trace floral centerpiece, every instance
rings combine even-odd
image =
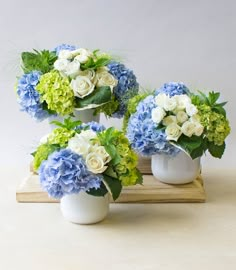
[[[66,195],[79,193],[83,191],[91,195],[98,196],[103,196],[109,192],[115,201],[119,196],[123,186],[133,185],[142,183],[142,177],[138,169],[136,168],[138,159],[136,154],[131,148],[128,140],[123,133],[113,128],[106,129],[101,125],[95,122],[83,124],[79,121],[72,121],[69,119],[65,119],[64,123],[55,122],[60,126],[42,139],[40,144],[34,154],[34,162],[33,160],[34,169],[38,172],[42,188],[52,197],[59,199]]]
[[[161,163],[163,166],[163,174],[167,172],[170,162],[166,160],[168,155],[172,160],[182,152],[186,153],[194,162],[196,170],[194,178],[199,173],[200,165],[198,159],[208,150],[213,157],[221,158],[225,149],[225,140],[231,131],[224,107],[226,102],[219,103],[220,92],[211,92],[207,95],[201,92],[194,94],[183,83],[167,83],[150,95],[139,95],[130,100],[124,124],[128,138],[133,149],[142,156],[157,156],[158,162],[154,163],[152,157],[152,168],[161,171]],[[160,160],[159,154],[165,154]],[[176,162],[175,167],[181,169]],[[190,168],[191,164],[185,167]],[[174,171],[173,175],[177,174]]]
[[[107,116],[122,118],[125,113],[129,99],[138,93],[139,86],[136,80],[134,73],[119,62],[114,61],[111,56],[98,50],[92,51],[83,48],[62,44],[51,51],[47,50],[21,53],[23,74],[18,80],[16,88],[19,103],[22,110],[27,112],[32,117],[40,121],[52,115],[57,115],[64,116],[73,114],[74,110],[81,111],[93,108],[97,114],[102,112]]]
[[[139,153],[145,156],[149,156],[158,153],[163,153],[171,155],[175,155],[181,149],[187,152],[193,159],[201,156],[208,150],[213,157],[221,158],[224,152],[225,146],[225,140],[230,132],[230,128],[226,113],[223,107],[227,102],[217,103],[221,93],[211,92],[207,95],[201,92],[197,94],[192,93],[183,83],[167,83],[153,93],[147,96],[145,94],[136,104],[137,96],[130,101],[129,108],[133,103],[135,108],[128,121],[127,130],[127,135],[133,148]]]

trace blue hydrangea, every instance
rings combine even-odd
[[[128,123],[127,132],[127,136],[131,144],[131,147],[138,153],[144,156],[150,156],[155,154],[162,153],[173,155],[177,154],[179,151],[176,147],[172,146],[166,139],[166,135],[164,131],[157,129],[157,124],[152,121],[151,112],[154,107],[156,107],[154,96],[150,95],[138,104],[136,113],[131,116]]]
[[[94,121],[90,121],[92,122],[84,123],[81,125],[75,128],[78,130],[85,129],[89,129],[95,132],[101,132],[105,130],[105,126]]]
[[[188,94],[190,92],[189,90],[183,83],[169,82],[170,83],[166,83],[161,87],[155,91],[155,95],[158,95],[160,93],[164,93],[170,96],[171,97],[177,95]]]
[[[88,191],[93,188],[97,189],[101,187],[102,175],[96,175],[88,171],[85,163],[82,157],[68,149],[62,149],[62,150],[54,152],[49,156],[47,160],[43,161],[39,169],[39,176],[41,185],[44,190],[48,192],[49,196],[60,199],[62,197],[67,194],[79,193],[81,191]]]
[[[109,72],[118,80],[118,84],[114,89],[114,94],[116,98],[119,102],[119,106],[118,110],[111,116],[118,118],[122,118],[124,115],[127,109],[127,104],[130,98],[134,96],[138,93],[139,85],[134,74],[132,70],[126,68],[123,64],[116,62],[112,62],[108,64],[108,66]]]
[[[61,50],[68,50],[72,51],[76,49],[77,49],[77,47],[72,45],[64,44],[62,44],[60,45],[53,49],[55,50],[52,50],[56,52],[56,55],[58,55]]]
[[[39,121],[41,121],[48,117],[49,117],[49,115],[47,111],[43,109],[43,106],[40,100],[40,95],[35,88],[39,81],[41,74],[41,73],[37,71],[33,71],[31,72],[23,75],[18,81],[17,89],[18,101],[21,107],[21,110],[26,112],[32,117]]]

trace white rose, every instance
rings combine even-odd
[[[182,133],[188,137],[190,137],[194,134],[195,130],[195,123],[188,121],[187,121],[182,125],[181,129]]]
[[[68,60],[72,59],[73,56],[71,51],[69,50],[61,50],[58,55],[58,59],[70,59]]]
[[[165,131],[165,132],[167,136],[167,140],[171,140],[176,141],[178,140],[182,133],[181,132],[181,127],[175,123],[174,123],[172,124],[171,124],[168,126],[167,127]]]
[[[192,115],[194,116],[191,116],[190,120],[191,122],[195,122],[200,123],[200,115],[196,114]]]
[[[104,165],[104,161],[103,160],[100,156],[95,153],[89,153],[86,158],[86,163],[88,170],[96,174],[103,173],[107,168],[108,167]]]
[[[94,83],[95,79],[96,74],[94,70],[90,69],[86,69],[88,70],[82,70],[84,71],[80,70],[79,73],[80,76],[84,76],[88,78],[89,78],[90,82],[91,80],[94,84],[96,83]]]
[[[91,145],[90,139],[91,140],[97,137],[97,136],[96,132],[95,132],[91,130],[85,130],[83,131],[79,134],[77,135],[82,138],[83,138],[83,140],[90,142]]]
[[[106,150],[104,146],[96,145],[94,145],[94,146],[90,148],[90,152],[92,152],[96,154],[102,158],[104,163],[106,163],[104,164],[108,163],[111,159],[110,155],[106,152]]]
[[[165,100],[164,107],[165,111],[171,111],[175,110],[175,109],[177,105],[176,101],[174,97],[169,97],[167,96]]]
[[[176,116],[172,115],[168,115],[170,116],[165,117],[162,122],[163,125],[166,126],[171,125],[169,124],[177,123],[177,121]]]
[[[166,94],[162,93],[160,94],[159,94],[155,97],[155,101],[158,106],[164,108],[164,104],[166,103],[166,100],[168,97]]]
[[[198,113],[198,110],[196,106],[192,104],[187,104],[186,109],[187,114],[190,116],[192,116]]]
[[[194,134],[194,135],[199,136],[201,136],[204,130],[203,124],[202,126],[200,123],[195,122],[194,125],[195,123]]]
[[[74,92],[75,96],[80,97],[78,98],[83,98],[88,95],[92,93],[94,91],[94,87],[95,87],[93,83],[86,77],[82,76],[77,76],[76,78],[71,81],[71,86]]]
[[[108,68],[105,66],[97,68],[96,73],[98,74],[99,73],[108,72]]]
[[[68,148],[72,151],[78,154],[84,156],[82,157],[86,157],[89,152],[90,144],[85,140],[77,135],[74,136],[76,137],[71,138],[68,143]]]
[[[59,59],[55,61],[54,64],[54,68],[59,71],[64,71],[66,69],[70,62],[66,59]]]
[[[158,108],[154,108],[152,111],[152,118],[153,122],[157,123],[158,124],[161,122],[164,117],[165,117],[166,113],[161,107],[156,107]]]
[[[186,113],[183,111],[178,111],[176,115],[177,121],[177,122],[181,124],[187,121],[188,120],[188,116],[187,113]]]
[[[88,61],[89,58],[92,54],[89,50],[81,48],[80,48],[76,50],[72,53],[77,55],[75,57],[74,59],[80,62],[80,63],[84,63]]]
[[[114,77],[113,75],[112,75],[108,72],[100,72],[96,74],[96,82],[97,80],[96,85],[97,87],[106,86],[110,86],[112,90],[114,86],[116,86],[118,82]]]
[[[79,74],[80,68],[80,63],[77,61],[73,61],[69,63],[66,67],[64,71],[64,73],[68,76],[72,78],[74,78]]]
[[[191,104],[191,99],[186,95],[176,95],[173,97],[176,101],[177,105],[176,107],[177,111],[182,110],[184,110],[185,109],[187,105]]]

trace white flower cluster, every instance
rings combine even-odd
[[[118,82],[108,71],[107,67],[98,68],[96,72],[93,69],[81,70],[81,64],[88,62],[89,58],[94,57],[93,53],[85,48],[80,48],[72,51],[66,50],[62,50],[60,51],[57,59],[54,64],[54,68],[60,72],[62,76],[67,76],[72,79],[71,82],[71,86],[74,92],[74,95],[80,98],[84,98],[90,94],[94,91],[96,87],[108,86],[112,89],[116,86]]]
[[[196,106],[192,104],[191,99],[186,95],[177,95],[170,97],[163,93],[156,96],[155,100],[157,107],[152,110],[152,119],[155,123],[165,125],[165,132],[167,136],[167,140],[177,141],[182,134],[188,137],[195,135],[197,136],[201,136],[205,128],[200,124],[200,118],[198,114],[198,110]]]
[[[96,174],[99,174],[104,172],[107,168],[106,163],[110,162],[111,158],[109,154],[106,152],[105,147],[100,145],[96,142],[94,142],[94,140],[97,136],[95,132],[90,130],[85,130],[71,138],[68,143],[68,148],[72,151],[80,155],[84,158],[88,170]]]

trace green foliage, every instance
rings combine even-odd
[[[122,189],[122,185],[120,180],[116,178],[111,177],[107,175],[102,176],[104,177],[104,181],[103,181],[107,189],[111,194],[114,201],[118,198],[120,194]]]
[[[185,151],[194,159],[203,155],[207,148],[207,140],[202,136],[196,136],[188,137],[182,134],[178,141],[178,143],[172,143],[172,144],[182,148]]]
[[[85,63],[81,64],[81,70],[92,69],[97,70],[95,69],[108,65],[111,60],[111,56],[110,56],[106,54],[101,54],[100,55],[99,50],[95,50],[94,52],[93,50],[93,55],[89,57],[88,61]]]
[[[37,148],[36,152],[32,154],[34,156],[33,165],[34,170],[37,171],[41,164],[44,160],[47,160],[48,156],[55,151],[60,149],[60,146],[56,144],[52,144],[46,143],[41,145]]]
[[[125,132],[127,128],[129,119],[131,115],[135,113],[136,112],[136,108],[140,101],[141,101],[146,98],[149,94],[150,93],[142,93],[144,94],[139,94],[130,99],[128,102],[127,110],[124,117],[123,122],[123,131]]]
[[[35,70],[40,71],[44,74],[52,70],[53,69],[53,65],[57,58],[56,53],[48,50],[36,51],[38,50],[32,50],[35,52],[24,52],[21,54],[22,62],[23,63],[22,68],[25,73],[28,73]]]
[[[136,181],[136,184],[138,184],[142,185],[143,181],[143,177],[141,172],[136,168],[136,174],[138,177]]]
[[[64,129],[72,130],[78,126],[82,124],[82,121],[78,120],[74,121],[71,119],[71,117],[67,118],[65,118],[63,123],[58,121],[51,121],[50,124],[53,124],[59,127],[66,128]]]
[[[229,122],[226,117],[226,112],[223,107],[228,103],[226,102],[219,103],[218,101],[220,96],[220,92],[211,92],[207,95],[200,91],[199,92],[200,95],[192,95],[191,98],[193,104],[197,106],[198,110],[198,115],[199,113],[201,123],[204,127],[204,139],[202,139],[202,144],[194,149],[191,149],[191,156],[200,156],[204,151],[208,150],[212,156],[217,158],[221,158],[224,152],[225,148],[225,138],[229,135],[230,131],[230,127]]]
[[[214,143],[210,142],[208,144],[208,149],[210,153],[213,157],[220,158],[222,157],[225,149],[225,142],[221,145],[215,145]]]
[[[219,92],[215,92],[213,91],[209,92],[208,96],[203,93],[204,92],[198,91],[200,95],[191,95],[192,103],[197,106],[202,105],[204,104],[208,106],[214,111],[225,116],[226,116],[226,112],[224,108],[223,108],[227,103],[228,102],[217,103],[218,100],[220,96],[220,94]]]
[[[142,177],[140,173],[136,168],[138,161],[137,155],[130,147],[128,139],[125,137],[123,133],[113,128],[110,128],[98,134],[98,138],[100,142],[105,148],[107,152],[111,157],[111,161],[110,162],[109,167],[105,172],[106,175],[114,178],[118,178],[121,182],[123,186],[134,185],[138,183],[142,183]]]
[[[113,166],[114,165],[118,164],[120,162],[121,158],[116,148],[116,143],[118,138],[121,134],[121,132],[117,131],[112,127],[102,132],[97,134],[99,140],[101,144],[102,145],[104,146],[107,152],[110,156],[112,160],[111,162]]]
[[[116,97],[112,95],[110,102],[104,104],[100,106],[95,109],[95,113],[96,115],[102,113],[104,113],[106,116],[111,117],[114,112],[118,109],[119,105],[118,99],[117,101],[115,98]]]
[[[99,197],[104,197],[107,193],[108,191],[106,187],[102,181],[100,188],[99,186],[99,189],[97,189],[93,188],[88,191],[86,191],[87,194]]]
[[[103,86],[97,88],[89,95],[83,98],[83,99],[76,97],[75,102],[75,107],[78,108],[84,108],[92,104],[97,105],[106,103],[110,101],[111,101],[112,94],[111,89],[109,86]]]

